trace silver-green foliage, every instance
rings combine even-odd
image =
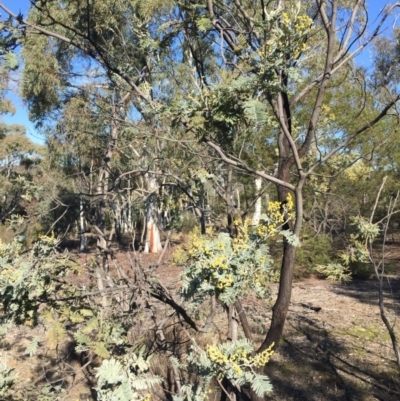
[[[0,22],[0,58],[2,66],[7,70],[15,70],[18,66],[18,60],[16,54],[12,51],[16,46],[17,41],[19,34],[18,30],[13,24],[13,22],[11,18]]]
[[[57,243],[57,238],[42,236],[33,246],[33,248],[26,254],[21,253],[21,245],[16,241],[10,244],[4,244],[0,243],[0,301],[3,305],[4,310],[3,321],[9,321],[19,324],[24,324],[28,323],[32,325],[36,324],[38,318],[40,305],[47,302],[51,302],[54,295],[60,286],[55,279],[65,276],[67,272],[78,268],[69,258],[66,254],[59,254],[56,249]],[[64,295],[68,295],[67,291]]]
[[[241,233],[237,238],[232,240],[227,233],[220,233],[216,239],[212,235],[200,237],[195,234],[188,252],[188,263],[182,274],[183,284],[180,293],[186,299],[192,299],[200,302],[206,295],[215,295],[227,305],[234,303],[243,292],[250,291],[263,298],[267,295],[266,282],[272,270],[272,260],[269,254],[267,246],[263,243],[263,239],[255,234],[249,234],[246,227],[246,232]]]
[[[347,281],[351,280],[351,273],[347,265],[345,265],[338,263],[330,263],[326,265],[320,265],[316,266],[316,271],[321,274],[325,276],[328,280],[335,281]]]
[[[145,359],[143,355],[144,350],[143,348],[137,352],[118,359],[113,357],[109,359],[103,360],[101,365],[97,370],[96,376],[97,380],[97,386],[95,387],[99,401],[138,401],[148,398],[146,392],[161,383],[162,379],[149,373],[149,359]]]
[[[267,393],[272,391],[272,386],[267,376],[258,374],[256,368],[265,364],[273,352],[269,349],[254,357],[251,356],[254,350],[253,345],[246,339],[241,339],[233,342],[229,341],[218,345],[208,345],[205,350],[201,349],[197,344],[193,344],[184,363],[173,362],[180,368],[180,370],[192,375],[196,379],[189,385],[185,383],[182,387],[181,394],[174,397],[174,401],[203,401],[208,399],[207,391],[213,379],[220,381],[224,378],[228,379],[236,388],[249,384],[255,393],[261,397]]]
[[[24,353],[25,355],[29,355],[31,357],[36,354],[40,344],[40,336],[35,336],[28,345]]]
[[[369,262],[370,254],[367,246],[370,240],[372,242],[380,233],[379,225],[371,222],[361,216],[355,216],[351,218],[352,225],[355,229],[355,232],[350,235],[350,239],[348,247],[345,252],[339,253],[340,263],[332,263],[325,265],[320,265],[316,267],[317,271],[325,276],[330,280],[335,281],[347,281],[351,280],[351,268],[352,264],[357,263],[363,264]]]

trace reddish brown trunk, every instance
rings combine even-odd
[[[272,318],[269,330],[266,337],[257,352],[261,352],[273,344],[274,349],[278,347],[282,335],[291,297],[293,276],[296,248],[290,244],[284,239],[282,260],[279,287],[277,299],[274,305],[273,310]],[[280,143],[281,147],[280,152],[281,156],[280,165],[279,178],[286,182],[290,182],[290,169],[293,162],[288,156],[288,143],[282,136]],[[277,188],[279,202],[285,202],[288,194],[288,189],[284,187]],[[287,223],[282,229],[292,230],[292,223]]]
[[[261,352],[274,343],[274,348],[278,347],[282,335],[287,314],[291,298],[293,274],[296,248],[285,241],[283,252],[283,257],[282,262],[278,296],[273,308],[272,318],[269,330],[266,337],[257,352]]]
[[[153,227],[150,227],[149,230],[149,247],[150,253],[157,253],[157,250],[155,250],[154,240]]]
[[[246,314],[241,303],[239,299],[234,303],[234,305],[238,314],[239,319],[241,323],[242,327],[244,333],[246,338],[252,342],[253,338]]]

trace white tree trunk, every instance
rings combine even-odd
[[[86,238],[85,232],[84,217],[84,211],[82,195],[80,195],[80,205],[79,222],[80,242],[80,252],[85,252],[87,243]]]
[[[162,250],[160,235],[159,225],[160,219],[158,207],[156,194],[157,186],[156,178],[152,175],[148,173],[147,178],[148,189],[150,193],[147,199],[146,206],[146,238],[144,252],[147,253],[157,253]]]
[[[252,220],[252,225],[255,225],[253,226],[259,225],[262,208],[262,198],[263,197],[259,196],[255,204],[255,208]],[[258,195],[261,189],[262,183],[262,178],[258,176],[255,180],[256,195],[257,194]]]

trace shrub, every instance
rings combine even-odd
[[[332,262],[334,252],[330,238],[327,235],[321,234],[315,236],[303,239],[301,247],[297,249],[296,256],[296,260],[297,264],[304,268],[305,272],[309,274],[319,272],[315,267],[322,265],[327,265]]]

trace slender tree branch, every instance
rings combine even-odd
[[[382,182],[378,191],[378,193],[375,200],[374,206],[371,213],[369,223],[372,224],[373,220],[376,210],[380,197],[384,187],[387,180],[387,176],[385,176],[384,178],[383,176]]]
[[[400,368],[400,350],[398,344],[397,337],[393,329],[393,327],[390,323],[386,313],[383,290],[383,284],[385,260],[385,243],[391,216],[393,215],[395,206],[399,196],[399,192],[397,192],[396,198],[390,202],[388,209],[387,216],[388,217],[384,225],[384,234],[382,246],[382,254],[381,259],[378,263],[375,259],[373,247],[373,240],[369,237],[366,239],[369,252],[369,259],[373,265],[376,277],[379,283],[378,296],[378,300],[381,318],[390,336],[398,368]],[[375,204],[371,214],[369,222],[372,223],[376,208],[387,179],[387,175],[383,179],[375,200]]]
[[[400,101],[400,95],[399,95],[388,104],[386,106],[375,118],[365,125],[358,130],[347,139],[329,152],[316,163],[312,166],[309,169],[305,174],[307,176],[311,174],[317,167],[332,157],[336,153],[345,147],[353,140],[359,135],[375,125],[384,117],[388,114],[388,112],[399,99]]]
[[[353,10],[351,18],[346,27],[347,34],[344,34],[340,44],[338,53],[334,61],[337,62],[346,54],[347,54],[355,43],[360,40],[365,33],[368,26],[368,13],[367,13],[361,32],[357,33],[350,43],[349,42],[355,26],[355,21],[359,7],[361,2],[365,4],[364,0],[360,0],[360,4],[358,2]]]
[[[228,157],[223,151],[220,146],[217,145],[209,139],[205,138],[204,141],[208,146],[216,151],[220,157],[224,162],[240,169],[245,170],[249,172],[259,176],[269,181],[293,191],[295,190],[295,186],[287,182],[281,180],[275,177],[265,173],[262,171],[254,169],[248,166],[242,161],[236,161]]]
[[[344,57],[340,63],[338,63],[343,56],[343,54],[347,53],[349,49],[345,51],[340,52],[337,57],[333,60],[334,67],[332,68],[331,75],[335,73],[351,60],[373,41],[380,33],[382,26],[395,7],[400,7],[400,2],[391,5],[384,15],[378,25],[366,40],[357,48],[353,52],[349,53],[347,57]],[[291,105],[294,106],[302,99],[316,86],[324,79],[324,74],[321,74],[311,82],[299,93],[290,101]]]
[[[303,170],[301,162],[297,148],[292,136],[285,122],[284,116],[283,105],[282,101],[283,101],[281,96],[278,96],[277,103],[271,102],[275,114],[279,121],[282,130],[286,138],[289,143],[296,166],[299,173]]]
[[[321,6],[320,11],[327,34],[328,40],[323,78],[319,87],[316,99],[313,108],[306,137],[299,151],[300,158],[306,154],[315,136],[316,126],[321,113],[321,108],[329,79],[330,80],[332,72],[333,55],[336,41],[335,30],[337,11],[337,2],[334,0],[331,21],[329,22],[326,14],[325,7]]]
[[[252,341],[253,337],[250,328],[247,318],[246,313],[244,310],[242,305],[239,299],[234,303],[235,308],[237,312],[245,335],[248,340]]]
[[[250,30],[250,33],[253,32],[257,40],[259,40],[259,36],[257,31],[254,30],[254,24],[251,17],[249,16],[243,6],[240,2],[239,0],[234,0],[234,2],[236,6],[246,21],[249,26]],[[249,45],[253,47],[253,46],[250,42]]]

